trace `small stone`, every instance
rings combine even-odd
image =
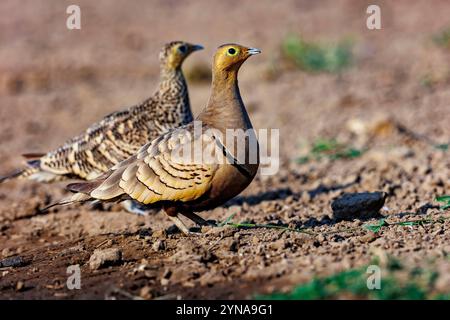
[[[214,262],[219,259],[217,257],[213,252],[212,252],[208,250],[206,251],[204,251],[200,258],[200,261],[205,264]]]
[[[152,299],[153,295],[152,292],[152,288],[149,286],[145,286],[140,290],[140,294],[139,294],[141,298],[148,300],[148,299]]]
[[[161,281],[160,280],[162,286],[167,286],[169,284],[170,280],[165,278],[162,278]]]
[[[12,253],[12,251],[8,248],[4,248],[1,253],[3,257],[9,257]]]
[[[152,235],[152,230],[149,228],[145,229],[143,229],[139,230],[138,235],[139,238],[144,239],[148,237],[151,237]]]
[[[276,241],[275,241],[270,244],[270,248],[275,251],[284,249],[285,247],[285,241],[286,240],[280,239]]]
[[[237,240],[233,240],[229,247],[229,250],[232,252],[236,252],[238,251],[239,243]]]
[[[331,204],[334,218],[338,220],[351,220],[357,218],[368,218],[379,217],[380,215],[379,211],[383,207],[386,198],[386,194],[382,192],[372,192],[374,193],[365,192],[363,193],[347,193],[338,198],[334,199]]]
[[[23,258],[19,256],[17,256],[13,257],[7,258],[0,260],[0,267],[14,267],[12,268],[24,266],[26,263]]]
[[[155,251],[164,251],[166,248],[166,244],[164,240],[159,240],[155,241],[152,247]]]
[[[168,227],[165,231],[166,234],[170,235],[179,233],[180,231],[176,225],[172,225]]]
[[[163,238],[163,239],[167,237],[167,235],[166,231],[162,229],[160,229],[156,230],[156,231],[152,233],[152,237],[155,238]]]
[[[173,272],[169,269],[166,269],[163,275],[163,278],[168,279],[171,277],[172,273]]]
[[[367,243],[368,243],[372,242],[378,238],[379,238],[379,235],[376,233],[372,232],[368,232],[368,233],[360,237],[359,238],[360,242]]]
[[[98,249],[94,251],[89,260],[89,265],[92,270],[96,270],[107,266],[116,265],[120,263],[122,259],[122,253],[119,249],[115,248],[107,248],[109,249],[104,249],[102,250]]]
[[[25,287],[25,283],[22,281],[18,281],[16,285],[16,291],[22,291]]]

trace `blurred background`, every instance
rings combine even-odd
[[[72,1],[6,1],[1,1],[0,38],[0,117],[2,132],[0,136],[2,168],[7,168],[10,160],[17,161],[20,153],[47,150],[58,145],[107,113],[140,102],[153,92],[158,80],[158,52],[165,42],[179,39],[203,44],[206,50],[191,56],[183,66],[189,80],[192,105],[196,114],[206,104],[209,94],[210,61],[216,47],[224,43],[233,42],[261,48],[264,53],[245,65],[241,73],[242,93],[256,127],[281,129],[283,140],[288,140],[290,144],[318,136],[338,133],[347,120],[353,117],[369,119],[379,114],[394,115],[406,124],[438,140],[449,135],[447,98],[449,94],[449,67],[450,7],[445,0],[421,1],[376,1],[381,7],[382,30],[368,30],[366,26],[366,9],[372,1],[282,1],[276,4],[272,1],[165,1],[130,1],[125,5],[120,1],[76,1],[81,9],[82,30],[67,30],[66,25],[66,8]],[[284,153],[295,150],[289,147]]]
[[[74,261],[87,266],[88,252],[110,238],[119,243],[130,263],[97,277],[85,278],[93,290],[79,292],[82,297],[104,297],[106,285],[122,282],[124,290],[148,298],[172,293],[192,297],[250,297],[256,292],[286,291],[317,276],[326,276],[372,262],[374,249],[386,266],[391,266],[387,255],[399,257],[403,264],[441,275],[417,297],[424,298],[447,292],[450,287],[449,240],[449,223],[433,224],[425,229],[399,226],[382,232],[382,236],[366,234],[360,220],[339,222],[331,213],[330,201],[344,192],[383,191],[388,194],[383,214],[397,222],[416,216],[439,217],[442,213],[434,200],[450,189],[448,146],[450,134],[450,2],[445,0],[388,1],[315,0],[253,1],[95,0],[1,0],[0,8],[0,174],[15,169],[22,162],[20,154],[51,150],[110,112],[142,102],[154,92],[159,76],[158,53],[164,42],[183,40],[204,45],[205,49],[189,57],[184,64],[194,115],[206,105],[209,95],[211,58],[217,46],[230,42],[260,48],[263,53],[246,61],[240,72],[241,93],[255,127],[280,129],[280,171],[273,177],[257,177],[243,195],[224,207],[205,213],[205,217],[221,221],[234,212],[236,221],[282,224],[320,232],[338,232],[340,228],[359,228],[355,233],[313,237],[292,233],[279,234],[272,230],[239,231],[215,251],[216,259],[199,262],[196,239],[185,239],[179,245],[177,236],[165,238],[168,253],[153,252],[148,243],[139,248],[128,233],[161,230],[171,225],[162,215],[145,218],[124,214],[120,208],[99,215],[96,208],[83,207],[40,215],[38,208],[62,196],[61,188],[20,181],[0,185],[0,223],[8,226],[0,229],[0,258],[28,253],[44,266],[51,265],[53,270],[42,273],[31,271],[25,283],[42,290],[28,290],[23,295],[31,297],[52,297],[61,292],[43,286],[56,277],[64,279],[66,266]],[[158,270],[152,281],[124,274],[136,267],[141,258]],[[17,297],[16,282],[23,280],[24,272],[13,272],[1,281],[9,286],[0,287],[0,296]],[[81,7],[81,30],[68,30],[66,7],[75,3]],[[381,7],[381,30],[368,30],[366,9],[371,3]],[[413,292],[392,281],[391,290],[380,298],[416,297]],[[84,243],[79,253],[53,261],[47,260],[78,242]],[[170,267],[170,285],[158,272]],[[431,267],[425,266],[425,256],[438,262]],[[77,292],[65,292],[66,296],[73,297]],[[325,297],[312,292],[311,298]],[[185,270],[198,270],[194,276]]]

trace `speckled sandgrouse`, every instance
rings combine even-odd
[[[259,164],[259,146],[251,123],[240,95],[237,78],[239,68],[246,59],[252,55],[260,53],[259,49],[248,48],[235,44],[227,44],[218,48],[213,61],[213,79],[210,99],[207,106],[193,122],[168,132],[142,147],[135,155],[120,163],[94,181],[71,184],[68,189],[77,193],[57,204],[95,200],[106,201],[117,201],[127,199],[133,199],[144,204],[162,204],[166,213],[183,233],[190,234],[189,230],[177,215],[181,214],[199,224],[206,222],[193,212],[211,209],[224,203],[238,194],[250,184],[257,172]],[[198,161],[191,156],[200,153],[207,156]],[[242,135],[227,135],[227,131],[234,133],[238,131],[250,133]],[[238,157],[236,151],[241,147],[246,157]],[[184,155],[181,150],[188,151]]]
[[[175,41],[165,44],[160,53],[160,81],[158,89],[153,95],[142,103],[106,116],[100,121],[92,125],[83,133],[69,140],[65,144],[53,151],[43,154],[23,155],[28,159],[26,167],[4,177],[0,177],[0,183],[13,178],[26,178],[43,182],[51,182],[71,178],[90,180],[109,170],[113,166],[136,153],[141,146],[156,138],[171,128],[176,128],[193,120],[186,82],[181,67],[183,62],[192,52],[202,49],[202,46],[179,41]]]

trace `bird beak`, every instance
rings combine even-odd
[[[192,52],[193,51],[203,50],[205,48],[201,45],[192,45],[191,48]]]
[[[247,51],[247,53],[250,55],[254,55],[262,53],[260,52],[262,51],[256,48],[249,48]]]

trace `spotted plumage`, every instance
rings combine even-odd
[[[92,125],[83,133],[71,139],[55,150],[42,155],[33,155],[32,159],[27,162],[27,167],[17,171],[5,177],[0,177],[0,182],[13,178],[26,178],[46,182],[51,182],[68,178],[94,179],[114,165],[136,153],[141,146],[154,139],[170,129],[178,127],[193,120],[186,82],[181,69],[184,59],[195,51],[203,48],[198,45],[177,41],[166,44],[160,52],[160,67],[161,71],[159,87],[152,97],[139,104],[106,116],[100,121]]]
[[[205,223],[203,219],[193,212],[213,208],[224,203],[238,194],[248,186],[256,174],[259,164],[259,148],[251,123],[240,95],[237,80],[237,74],[241,65],[249,56],[259,53],[259,50],[232,44],[221,46],[216,53],[213,65],[213,78],[211,96],[208,104],[195,121],[181,127],[171,130],[145,145],[135,154],[126,160],[119,163],[94,181],[71,184],[68,188],[76,193],[68,199],[63,200],[60,204],[93,200],[106,201],[133,200],[143,204],[162,204],[167,215],[185,234],[190,232],[179,218],[179,213],[198,223]],[[230,128],[250,133],[240,138],[235,136],[229,137],[226,133]],[[245,159],[238,158],[237,147],[244,147]]]

